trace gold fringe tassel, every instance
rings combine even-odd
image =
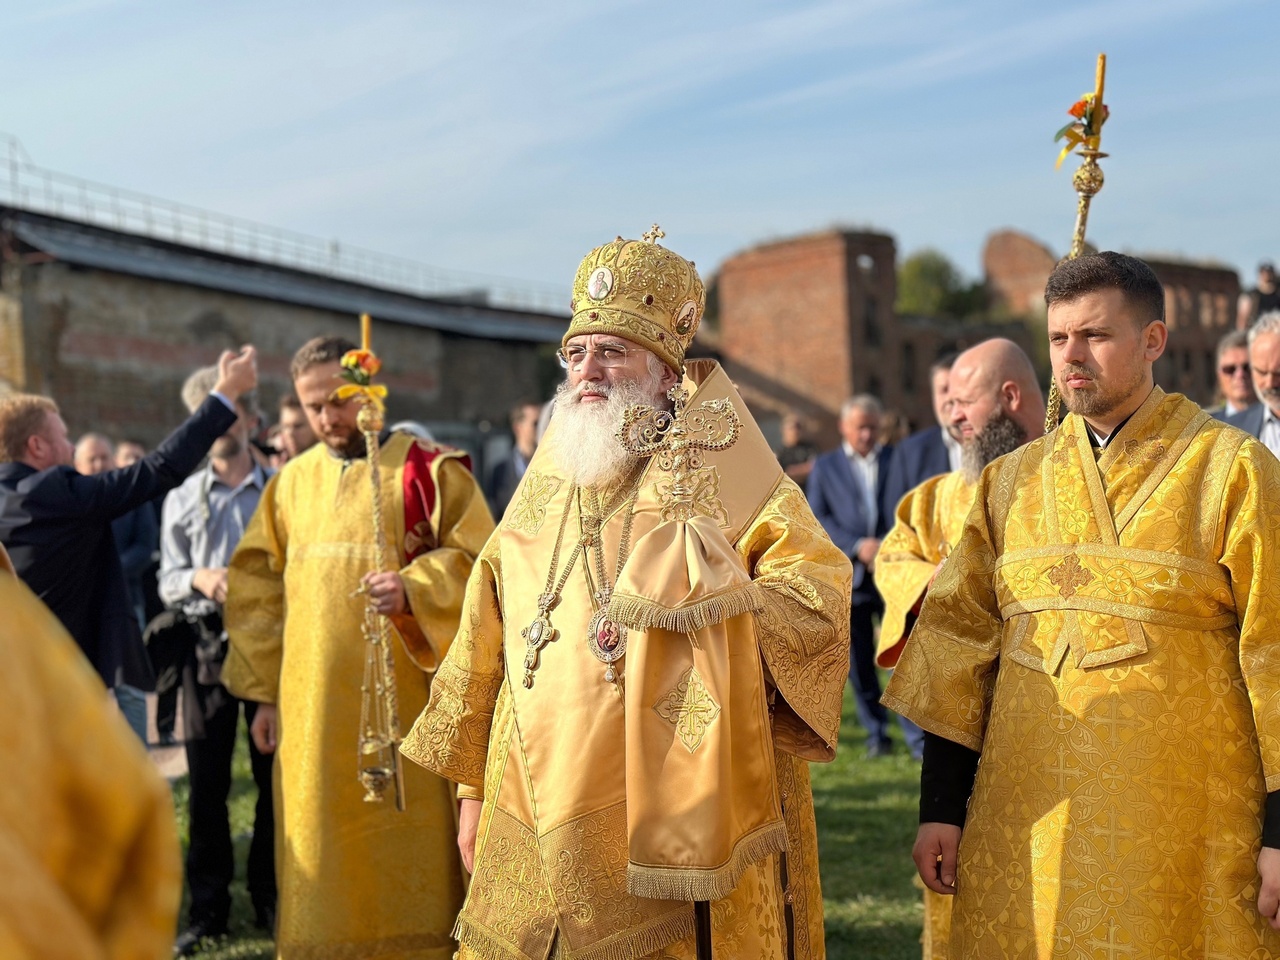
[[[514,946],[497,937],[486,927],[460,914],[456,921],[452,934],[454,941],[464,942],[469,950],[483,960],[523,960],[525,954]]]
[[[629,863],[627,870],[627,890],[631,895],[644,898],[664,900],[711,901],[722,899],[730,895],[748,866],[786,850],[787,844],[785,822],[778,820],[762,827],[738,842],[726,864],[715,868],[656,867]]]
[[[754,581],[735,586],[724,592],[685,606],[672,608],[645,598],[617,594],[609,601],[607,617],[615,622],[634,630],[642,630],[654,627],[676,633],[690,634],[739,615],[760,610],[765,606],[765,593]]]
[[[618,935],[579,951],[563,950],[563,956],[572,960],[634,960],[639,957],[645,957],[679,941],[692,937],[694,933],[694,915],[690,907],[663,916],[643,927]]]

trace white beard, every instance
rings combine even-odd
[[[660,408],[666,406],[658,377],[648,377],[642,380],[623,381],[612,385],[582,382],[575,389],[566,382],[556,391],[552,451],[556,461],[574,483],[589,488],[607,487],[623,480],[642,459],[628,452],[615,435],[628,408],[638,404],[649,404]],[[584,391],[606,396],[607,402],[582,403],[581,399]]]

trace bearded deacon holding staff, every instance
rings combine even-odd
[[[914,855],[923,880],[935,892],[955,895],[950,955],[968,958],[1116,956],[1263,957],[1280,955],[1280,934],[1273,931],[1280,883],[1280,599],[1274,573],[1280,560],[1280,464],[1257,442],[1153,384],[1152,365],[1166,344],[1161,284],[1143,261],[1109,252],[1060,263],[1047,283],[1048,327],[1054,375],[1070,412],[1060,427],[986,468],[958,542],[932,586],[886,693],[886,703],[929,730],[922,774],[921,824]]]
[[[705,291],[693,264],[657,244],[657,228],[642,241],[615,240],[593,251],[580,265],[573,288],[573,317],[561,350],[568,377],[558,393],[555,416],[494,536],[480,555],[468,586],[460,631],[436,677],[430,702],[401,748],[406,756],[461,785],[460,848],[474,875],[456,930],[462,958],[693,958],[694,901],[711,901],[711,927],[717,960],[823,956],[822,911],[807,761],[833,758],[848,658],[849,561],[827,538],[795,484],[786,477],[726,375],[713,361],[684,361],[704,309]]]

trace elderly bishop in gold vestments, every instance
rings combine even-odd
[[[461,785],[460,847],[475,873],[457,926],[461,958],[693,958],[694,901],[711,901],[711,931],[717,960],[824,956],[815,826],[806,761],[833,758],[849,652],[850,562],[826,537],[795,484],[786,477],[725,373],[713,361],[684,361],[705,307],[704,288],[693,264],[659,245],[657,228],[642,241],[616,240],[596,249],[580,265],[573,288],[573,318],[561,350],[567,374],[548,433],[471,578],[459,635],[437,674],[431,701],[402,746],[403,754]]]
[[[363,581],[401,636],[393,639],[396,690],[402,714],[413,717],[427,704],[431,672],[443,659],[455,635],[467,576],[494,523],[462,453],[394,432],[379,444],[386,551],[396,570],[373,571],[371,476],[363,437],[356,423],[357,401],[339,399],[340,360],[354,344],[331,336],[311,341],[298,351],[292,371],[296,391],[321,442],[290,462],[270,482],[231,562],[225,620],[231,641],[222,681],[236,696],[261,702],[251,731],[264,753],[275,749],[276,858],[279,889],[277,949],[280,960],[346,960],[357,956],[390,960],[443,960],[454,952],[450,934],[463,894],[463,876],[454,839],[456,809],[453,785],[422,770],[405,770],[406,811],[398,812],[391,803],[367,803],[357,776],[357,741],[361,734],[361,682],[367,645],[360,630],[366,599],[353,594]]]
[[[1280,558],[1280,464],[1257,442],[1153,384],[1152,366],[1166,344],[1163,288],[1148,266],[1132,257],[1105,253],[1062,262],[1047,282],[1048,328],[1054,372],[1070,414],[1054,432],[993,463],[982,475],[960,538],[934,583],[886,692],[886,702],[937,736],[922,769],[922,822],[913,856],[925,883],[937,893],[955,895],[950,955],[963,958],[1194,957],[1262,958],[1280,955],[1280,934],[1271,928],[1280,889],[1280,806],[1280,597],[1273,580]]]
[[[973,501],[978,476],[989,463],[1042,434],[1045,412],[1043,397],[1032,364],[1021,348],[1011,341],[999,338],[982,342],[959,355],[948,373],[949,423],[962,437],[962,469],[931,478],[907,493],[897,507],[894,526],[886,536],[876,557],[877,585],[886,603],[877,650],[877,665],[890,668],[897,663],[929,586],[959,537]],[[922,943],[924,960],[948,960],[952,898],[924,889],[925,914]],[[936,735],[925,732],[926,750]]]

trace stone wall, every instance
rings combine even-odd
[[[73,434],[94,428],[115,437],[135,437],[150,445],[161,439],[186,414],[178,396],[183,380],[195,367],[215,363],[220,351],[251,342],[258,347],[261,380],[260,403],[271,418],[280,395],[289,390],[288,364],[295,350],[312,336],[335,333],[359,341],[358,321],[355,316],[247,296],[51,262],[8,269],[0,302],[0,373],[14,388],[49,394],[59,402]],[[379,323],[375,316],[373,344],[385,362],[383,380],[390,390],[389,417],[433,422],[455,437],[475,431],[484,421],[501,429],[515,400],[544,393],[550,350],[535,344],[471,338],[402,323]]]
[[[1043,316],[1045,311],[1043,296],[1046,281],[1058,260],[1049,248],[1029,236],[1013,230],[1003,230],[991,234],[985,243],[982,256],[983,270],[992,305],[997,311],[1017,316]]]
[[[880,233],[829,231],[756,246],[726,260],[719,274],[719,355],[767,431],[788,410],[807,416],[822,443],[835,443],[837,414],[844,399],[861,392],[876,394],[888,408],[904,413],[916,428],[933,424],[929,369],[938,356],[994,336],[1009,336],[1027,348],[1030,338],[1021,325],[972,324],[935,318],[897,316],[893,308],[896,297],[896,245],[892,237]]]

